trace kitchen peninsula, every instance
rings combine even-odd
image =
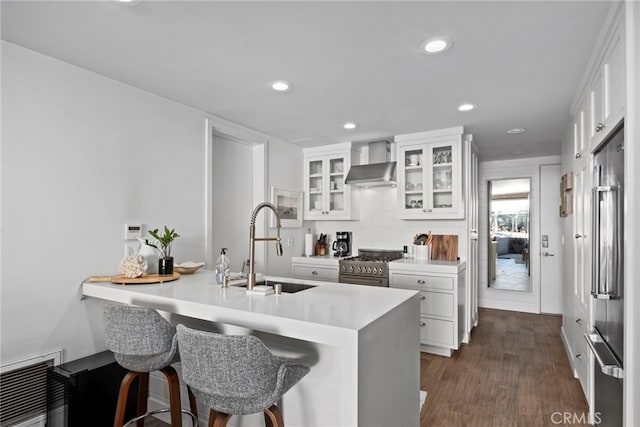
[[[192,275],[183,275],[178,281],[148,285],[121,285],[85,282],[82,286],[82,295],[109,301],[153,307],[166,313],[173,323],[184,323],[225,333],[250,333],[259,336],[275,353],[298,358],[311,367],[310,373],[284,396],[281,406],[285,421],[290,426],[417,426],[419,422],[419,327],[416,319],[419,315],[419,293],[415,291],[268,277],[268,280],[316,285],[301,292],[277,295],[247,295],[245,288],[231,285],[228,289],[215,284],[215,272],[201,271]]]

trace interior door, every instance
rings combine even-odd
[[[558,314],[562,312],[562,269],[561,226],[558,208],[560,201],[559,197],[560,165],[540,165],[541,187],[540,224],[540,275],[541,297],[540,312],[545,313],[551,313]]]

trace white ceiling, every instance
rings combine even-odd
[[[560,154],[560,142],[569,120],[570,105],[611,2],[575,1],[468,1],[291,2],[143,1],[131,6],[110,1],[2,1],[2,39],[207,112],[304,147],[342,141],[363,141],[396,135],[462,125],[473,134],[483,160]],[[417,48],[424,39],[442,34],[452,38],[454,48],[437,57],[421,54]],[[285,94],[272,92],[267,83],[281,78],[293,82],[294,90]],[[479,105],[477,111],[461,113],[455,107],[465,100]],[[527,128],[528,132],[516,136],[504,133],[511,128]],[[360,126],[351,132],[341,127],[345,121],[354,121]]]

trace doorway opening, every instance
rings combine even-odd
[[[488,284],[490,289],[525,292],[531,292],[530,269],[530,250],[529,243],[531,182],[530,178],[488,180],[489,231]]]

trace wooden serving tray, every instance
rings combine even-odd
[[[111,282],[115,284],[148,284],[168,282],[177,280],[181,275],[175,271],[172,275],[144,274],[143,276],[135,278],[129,278],[123,275],[107,276],[93,276],[89,278],[89,282]]]

